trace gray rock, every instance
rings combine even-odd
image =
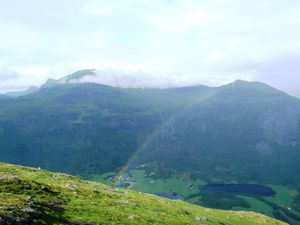
[[[27,219],[14,216],[10,216],[6,215],[4,216],[0,216],[0,224],[3,225],[29,225],[32,223]]]
[[[26,184],[22,186],[22,189],[29,190],[33,189],[32,188],[32,186],[30,184]]]
[[[36,211],[34,209],[30,208],[25,208],[21,209],[22,212],[27,213],[33,213]]]
[[[23,212],[29,214],[32,218],[36,219],[41,217],[42,215],[42,213],[41,212],[31,208],[24,208],[20,210]]]
[[[9,206],[1,206],[0,209],[5,210],[11,211],[16,209],[17,207],[13,205]]]
[[[52,210],[61,212],[64,211],[64,208],[60,207],[65,203],[62,201],[51,201],[47,203],[46,206],[50,209]]]

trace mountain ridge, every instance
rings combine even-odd
[[[149,88],[123,88],[94,83],[82,83],[63,84],[41,89],[33,93],[19,97],[0,100],[0,160],[16,164],[39,167],[59,172],[65,172],[88,179],[110,172],[115,176],[119,176],[144,165],[144,173],[152,179],[169,179],[174,176],[188,176],[193,182],[212,183],[249,183],[279,185],[289,189],[293,194],[293,208],[300,208],[300,104],[299,100],[264,84],[242,81],[238,81],[229,85],[218,87],[197,86],[165,89]]]
[[[112,84],[106,84],[104,81],[102,84],[100,80],[84,80],[85,77],[91,77],[102,76],[97,74],[97,70],[93,69],[83,69],[70,74],[58,79],[49,78],[45,83],[40,86],[40,89],[52,87],[57,85],[76,84],[93,83],[100,84],[117,88],[123,86],[116,86]],[[265,83],[256,81],[249,81],[237,79],[236,81],[224,85],[216,86],[210,86],[199,84],[183,86],[175,87],[177,86],[163,87],[159,87],[159,85],[156,87],[151,86],[147,87],[146,86],[136,87],[122,87],[124,88],[133,89],[137,88],[148,89],[177,89],[184,88],[182,89],[191,88],[203,87],[208,88],[221,88],[232,87],[237,88],[235,87],[243,88],[247,87],[250,88],[254,86],[259,87],[262,89],[269,89],[269,91],[273,90],[273,92],[278,91],[286,94],[286,93],[275,88]],[[13,93],[12,94],[13,97],[23,96],[37,90],[37,87],[31,87],[27,89],[29,90]],[[101,72],[105,75],[105,70]],[[9,92],[5,95],[11,95]],[[296,98],[298,97],[292,96]]]

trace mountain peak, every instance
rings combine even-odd
[[[47,88],[52,87],[59,84],[70,84],[78,82],[81,79],[87,76],[92,76],[96,74],[95,71],[95,69],[86,69],[84,70],[80,70],[66,76],[62,78],[57,80],[50,78],[47,81],[47,82],[42,85],[41,88]]]
[[[228,84],[228,85],[243,86],[260,86],[258,85],[263,86],[261,85],[265,86],[272,87],[267,84],[262,82],[254,81],[250,81],[238,79],[236,80],[233,82]]]
[[[240,80],[242,79],[238,79],[233,82],[233,83],[238,84],[252,83],[250,82],[252,81]]]
[[[285,95],[287,94],[265,83],[261,82],[253,81],[237,80],[232,83],[222,86],[221,88],[228,90],[232,90],[236,92],[246,93],[255,94],[264,94],[262,95],[277,94]]]
[[[68,83],[72,83],[72,81],[77,80],[79,80],[87,76],[92,76],[96,74],[96,70],[94,69],[86,69],[84,70],[80,70],[73,73],[64,77],[59,80],[59,83],[63,82]]]
[[[50,78],[42,85],[41,84],[41,88],[46,88],[51,87],[57,84],[57,80]]]

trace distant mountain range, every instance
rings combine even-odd
[[[58,80],[50,80],[38,89],[14,98],[0,97],[0,161],[38,167],[85,176],[119,170],[125,165],[132,167],[147,163],[149,170],[155,171],[157,176],[164,177],[180,172],[189,173],[192,178],[200,178],[210,183],[226,182],[279,184],[291,186],[300,191],[300,100],[290,96],[263,83],[240,81],[219,87],[197,86],[161,89],[121,88],[86,82],[76,82],[85,77],[93,77],[93,70],[80,71]]]

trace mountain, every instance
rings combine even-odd
[[[6,96],[14,97],[18,97],[32,93],[38,90],[40,88],[33,86],[30,87],[24,91],[18,91],[5,93]]]
[[[192,175],[210,181],[222,181],[287,183],[298,185],[299,178],[295,171],[299,171],[298,161],[300,157],[299,144],[299,117],[300,101],[264,84],[241,81],[217,88],[201,86],[166,89],[125,89],[90,83],[55,85],[9,101],[0,101],[0,116],[1,160],[16,163],[35,166],[77,174],[102,173],[116,170],[127,162],[128,158],[140,147],[147,138],[156,132],[150,141],[149,146],[137,155],[138,163],[157,162],[161,171],[168,170],[192,171]],[[74,75],[81,76],[81,71],[62,80],[70,80]]]
[[[43,170],[0,163],[0,223],[4,225],[12,224],[17,225],[67,224],[71,225],[112,224],[209,224],[247,224],[251,225],[260,224],[286,224],[262,215],[249,212],[234,212],[209,209],[189,204],[182,201],[176,201],[164,199],[153,195],[143,194],[128,190],[122,189],[118,189],[98,183],[81,180],[66,174],[53,173]]]
[[[110,86],[114,87],[131,88],[162,88],[173,87],[178,86],[176,79],[169,79],[169,77],[161,75],[159,76],[153,76],[149,74],[140,72],[129,72],[117,70],[108,70],[110,69],[105,70],[85,69],[86,70],[81,70],[66,76],[60,79],[54,80],[56,79],[49,79],[45,84],[41,86],[42,88],[51,87],[57,85],[67,84],[90,83],[96,83]],[[181,85],[187,86],[187,81],[183,83],[181,81]]]
[[[0,101],[0,125],[3,131],[0,135],[1,142],[0,147],[2,160],[21,164],[39,166],[57,171],[63,171],[77,174],[95,172],[100,173],[115,170],[124,164],[143,139],[158,125],[162,122],[161,116],[168,116],[188,98],[195,93],[201,94],[207,92],[210,88],[203,87],[180,89],[161,90],[157,89],[124,89],[89,83],[91,84],[84,84],[57,85],[50,88],[42,88],[37,92],[8,101]]]
[[[195,177],[203,177],[209,182],[257,182],[289,184],[297,184],[300,178],[296,172],[300,169],[298,163],[300,158],[299,145],[300,132],[299,127],[300,101],[262,83],[252,83],[241,81],[236,82],[216,89],[213,95],[203,102],[191,105],[169,122],[168,126],[172,125],[172,138],[165,137],[154,142],[151,151],[145,151],[144,161],[154,161],[158,159],[165,168],[175,168],[182,171],[193,171]]]
[[[5,99],[9,98],[9,97],[3,94],[0,94],[0,99]]]
[[[94,76],[96,75],[95,70],[91,69],[87,69],[85,70],[81,70],[66,76],[62,78],[57,80],[53,79],[48,79],[48,81],[40,87],[42,88],[46,88],[61,84],[61,85],[66,84],[70,84],[79,82],[79,80],[85,77],[90,76]]]
[[[290,96],[265,84],[257,82],[248,82],[239,80],[233,83],[219,87],[197,86],[161,89],[121,88],[92,83],[80,83],[73,81],[94,71],[88,70],[79,72],[58,80],[52,80],[33,93],[16,98],[0,99],[0,161],[30,166],[40,167],[54,171],[65,172],[91,179],[95,176],[114,171],[117,176],[137,168],[143,168],[149,183],[159,179],[166,180],[176,176],[179,180],[186,176],[195,182],[190,188],[201,189],[202,184],[226,183],[276,185],[284,188],[286,192],[291,193],[295,209],[300,209],[300,142],[300,100]],[[282,204],[277,203],[278,208]]]

